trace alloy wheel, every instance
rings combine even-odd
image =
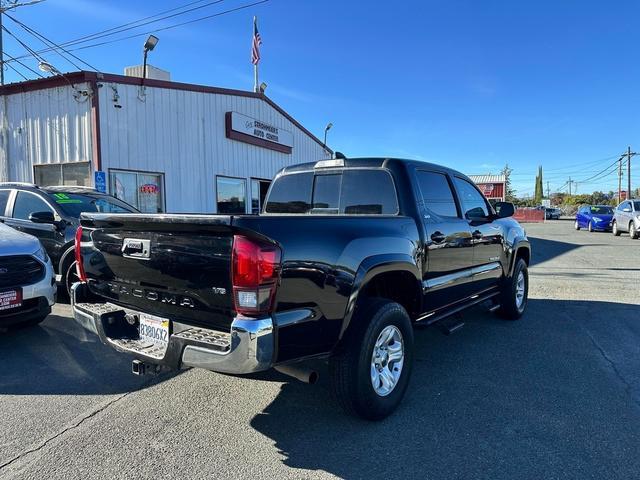
[[[396,326],[392,325],[387,325],[381,332],[376,340],[372,354],[370,370],[371,381],[373,388],[377,395],[382,396],[386,396],[392,392],[400,379],[404,362],[404,346],[402,334]]]

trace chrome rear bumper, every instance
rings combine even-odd
[[[124,315],[132,312],[111,303],[92,303],[86,301],[86,285],[77,283],[72,286],[71,299],[75,320],[86,329],[98,335],[102,342],[120,351],[132,354],[137,358],[146,362],[169,366],[173,368],[192,367],[202,368],[213,371],[234,374],[245,374],[269,369],[274,363],[274,323],[271,317],[256,319],[241,317],[236,317],[231,324],[230,332],[222,332],[184,324],[179,322],[172,321],[172,331],[166,351],[160,352],[143,345],[135,338],[130,335],[111,335],[115,325],[124,321]]]

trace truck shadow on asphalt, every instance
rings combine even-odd
[[[321,382],[313,387],[294,381],[284,384],[278,397],[261,413],[252,418],[251,426],[272,440],[289,468],[328,472],[341,478],[609,478],[614,470],[619,478],[634,476],[640,467],[640,457],[628,454],[640,447],[640,356],[636,350],[640,335],[637,322],[630,323],[638,306],[604,302],[537,300],[533,299],[523,320],[508,323],[478,308],[465,314],[465,328],[446,338],[435,327],[416,331],[416,360],[408,392],[398,412],[379,423],[367,422],[344,415],[330,395],[326,371],[321,371]],[[635,393],[631,396],[627,382],[637,381]]]
[[[131,374],[131,365],[132,357],[118,352],[102,344],[96,336],[86,331],[69,318],[51,315],[41,325],[34,327],[13,329],[0,334],[0,395],[94,395],[124,393],[137,390],[166,379],[180,373],[166,374],[155,377],[139,377]]]

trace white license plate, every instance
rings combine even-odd
[[[166,350],[169,340],[169,328],[170,320],[142,313],[141,313],[139,323],[139,332],[140,340],[146,343],[161,347]]]

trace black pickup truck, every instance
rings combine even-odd
[[[310,359],[327,358],[335,397],[347,411],[369,419],[382,419],[397,407],[407,388],[413,361],[413,324],[431,324],[481,302],[508,319],[519,319],[527,304],[530,246],[523,228],[512,218],[513,204],[499,203],[492,207],[468,177],[450,169],[423,162],[384,158],[335,159],[285,168],[273,180],[262,215],[83,214],[75,248],[81,282],[74,284],[72,297],[75,319],[100,337],[105,344],[134,355],[133,373],[145,373],[163,368],[197,367],[238,375],[274,368],[309,382],[317,376],[307,366]]]

